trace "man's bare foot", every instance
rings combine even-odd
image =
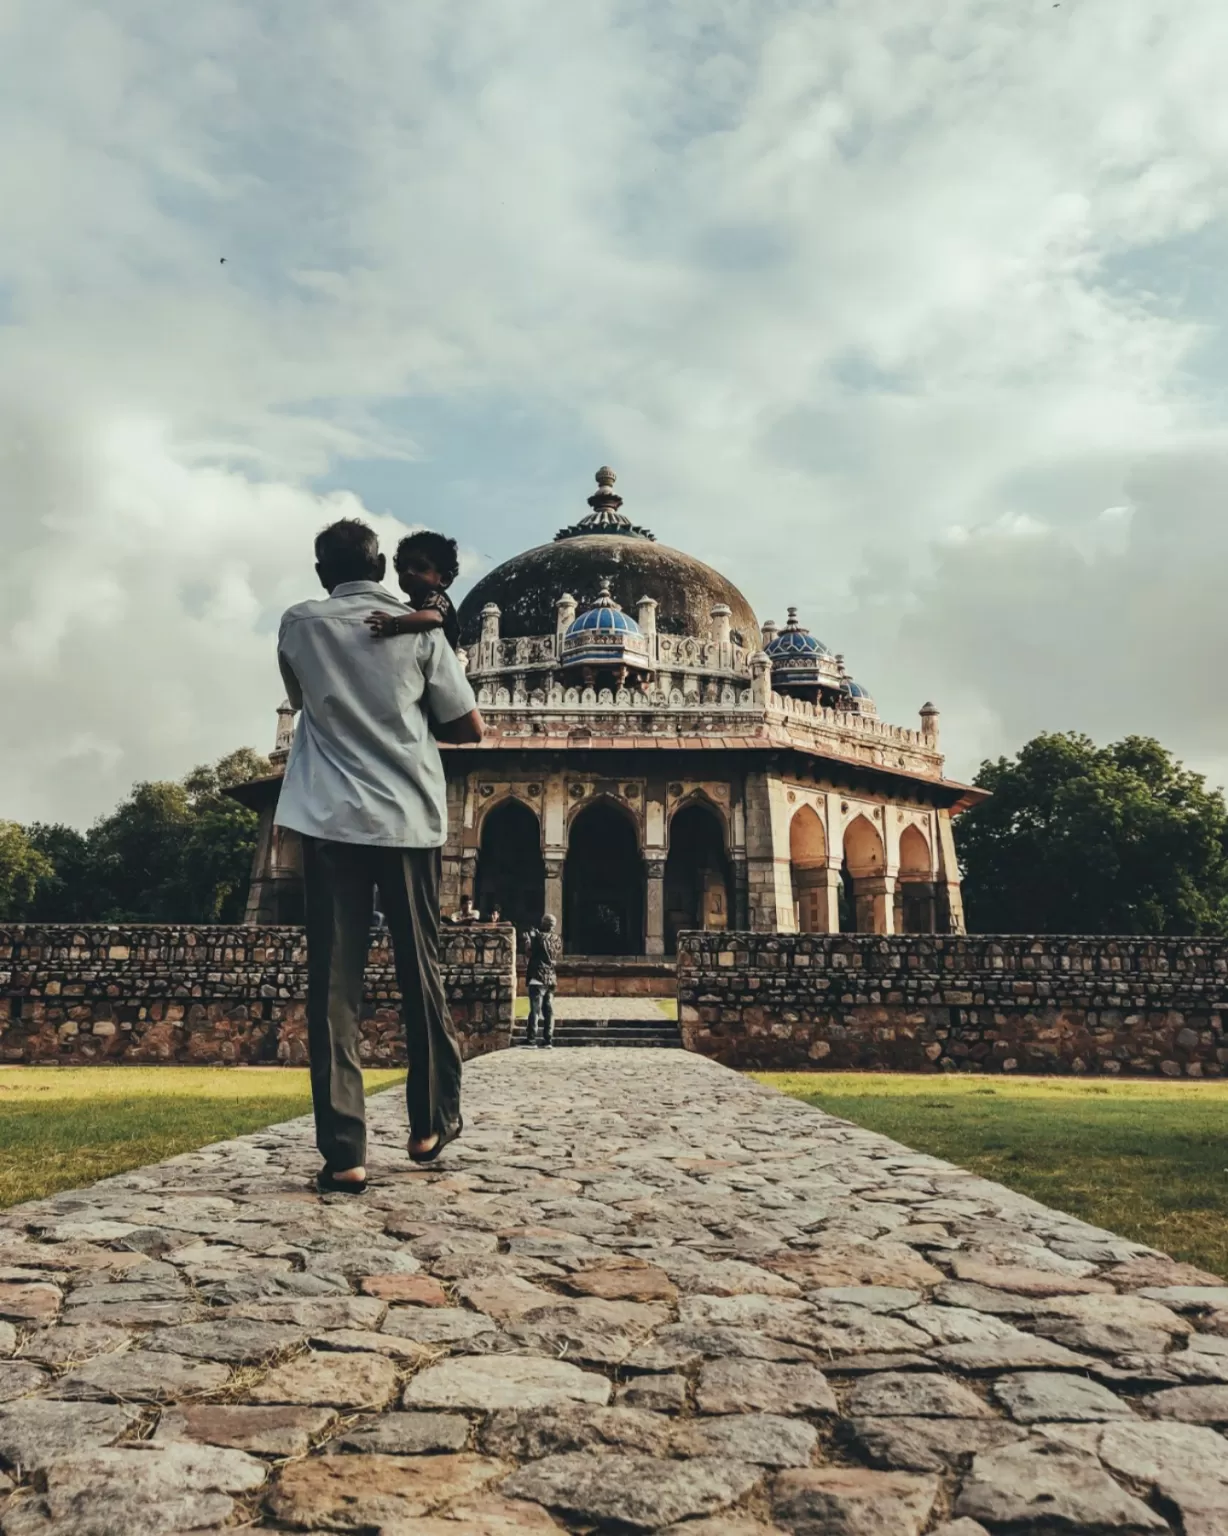
[[[360,1183],[366,1180],[366,1167],[361,1165],[352,1169],[341,1171],[334,1171],[331,1176],[335,1182]]]
[[[440,1140],[437,1133],[426,1138],[418,1139],[411,1139],[409,1143],[409,1151],[411,1156],[420,1156],[430,1152]]]

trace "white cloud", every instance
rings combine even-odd
[[[112,803],[134,777],[177,772],[244,741],[265,745],[277,690],[270,635],[279,607],[311,590],[309,535],[341,504],[310,489],[332,466],[386,462],[490,487],[489,504],[454,529],[466,543],[502,555],[547,536],[585,492],[579,478],[519,526],[496,416],[530,422],[534,441],[600,443],[638,519],[738,576],[761,612],[796,603],[897,717],[936,697],[957,771],[1047,725],[1151,730],[1223,776],[1228,750],[1215,725],[1220,630],[1211,572],[1221,558],[1224,377],[1200,360],[1223,326],[1209,280],[1222,264],[1228,139],[1220,76],[1228,19],[1215,0],[1075,0],[1006,6],[981,0],[581,4],[489,0],[481,9],[375,0],[359,8],[222,0],[193,12],[137,0],[106,12],[81,0],[19,0],[4,13],[0,93],[0,196],[10,216],[0,270],[0,516],[0,697],[10,729],[0,746],[0,815],[87,818]]]

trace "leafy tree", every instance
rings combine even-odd
[[[232,922],[241,919],[259,818],[223,792],[231,786],[272,772],[268,759],[244,747],[209,765],[197,766],[181,782],[149,781],[136,784],[128,797],[84,834],[63,825],[37,825],[6,839],[24,848],[29,875],[11,878],[13,894],[6,899],[5,853],[0,852],[0,915],[44,921]]]
[[[177,908],[189,838],[192,808],[188,792],[181,783],[150,781],[136,784],[130,794],[113,812],[97,821],[88,834],[100,918],[110,921],[173,921],[176,917],[191,920],[195,915]]]
[[[93,882],[91,854],[87,837],[75,828],[64,824],[35,823],[25,828],[29,841],[48,861],[48,872],[39,882],[33,898],[22,915],[27,920],[37,922],[62,922],[87,921],[95,916],[96,891]]]
[[[269,776],[272,772],[272,766],[268,758],[247,747],[242,747],[224,756],[214,765],[201,765],[192,770],[182,781],[190,796],[195,797],[216,793],[251,780]]]
[[[216,765],[198,767],[183,780],[190,801],[192,821],[183,855],[179,902],[197,921],[236,922],[242,918],[257,835],[258,816],[222,792],[239,783],[271,774],[271,762],[249,748],[242,748],[219,760]]]
[[[956,830],[970,928],[983,932],[1204,934],[1228,931],[1228,809],[1221,791],[1208,788],[1202,776],[1188,770],[1154,739],[1132,736],[1102,748],[1080,733],[1045,734],[1027,743],[1015,758],[984,762],[974,782],[992,792],[992,798],[958,818]]]
[[[31,904],[40,883],[54,874],[50,861],[31,842],[25,830],[19,824],[0,820],[0,919],[21,918]]]

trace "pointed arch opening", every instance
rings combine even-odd
[[[502,919],[512,923],[521,931],[538,923],[545,908],[545,869],[541,849],[539,819],[530,807],[518,799],[509,798],[493,808],[483,820],[476,877],[475,897],[482,916],[489,917],[497,908]]]
[[[667,954],[676,954],[678,933],[688,930],[728,928],[731,891],[730,867],[726,851],[724,824],[718,812],[704,800],[693,800],[675,812],[669,827],[669,847],[664,876],[665,946]]]
[[[901,833],[898,880],[896,898],[898,931],[909,933],[926,933],[935,931],[936,909],[932,854],[929,843],[923,831],[913,823]]]
[[[842,876],[846,897],[845,919],[850,932],[887,933],[894,927],[893,913],[888,911],[885,850],[881,835],[867,815],[859,814],[849,824],[844,831]]]
[[[830,912],[834,888],[828,874],[827,841],[822,820],[812,806],[803,805],[795,813],[790,824],[790,865],[797,931],[804,933],[819,933],[831,931],[838,926],[838,912]]]
[[[596,955],[638,955],[644,953],[645,872],[633,822],[624,810],[609,800],[597,800],[583,808],[571,822],[564,872],[564,948],[569,954]]]

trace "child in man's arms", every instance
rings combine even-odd
[[[416,633],[442,627],[445,639],[454,652],[459,647],[459,626],[455,609],[446,592],[459,572],[458,547],[456,541],[438,533],[423,531],[408,535],[399,542],[394,561],[400,586],[413,606],[413,612],[394,614],[374,610],[366,620],[376,638],[388,638],[397,634]]]

